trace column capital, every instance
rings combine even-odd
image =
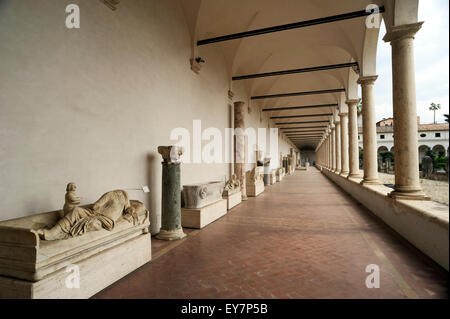
[[[387,32],[383,38],[384,42],[390,42],[407,38],[411,38],[414,39],[414,35],[419,31],[423,23],[424,22],[417,22],[417,23],[395,26],[391,27],[391,29]]]
[[[359,101],[359,99],[349,99],[345,101],[346,104],[351,106],[352,105],[357,104]]]
[[[334,120],[334,124],[337,125],[339,125],[340,122],[340,118],[338,116],[338,118]]]
[[[358,84],[367,85],[369,85],[374,84],[374,83],[378,77],[378,75],[375,75],[371,76],[361,76],[357,81]]]
[[[343,113],[339,113],[339,115],[342,119],[342,117],[348,116],[348,112],[341,112]]]

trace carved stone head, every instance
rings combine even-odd
[[[71,182],[67,184],[66,189],[67,192],[72,191],[76,191],[77,187],[75,183],[73,182]]]

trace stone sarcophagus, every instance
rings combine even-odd
[[[183,185],[183,198],[184,206],[181,210],[182,220],[182,226],[190,228],[202,228],[226,214],[227,210],[227,200],[222,198],[222,196],[224,189],[224,182],[218,181],[211,182],[190,185]]]
[[[222,193],[224,189],[224,182],[218,181],[211,181],[213,182],[195,184],[191,185],[183,185],[183,192],[184,208],[191,209],[196,209],[201,208],[208,205],[216,202],[222,199]]]
[[[73,193],[73,189],[69,186],[63,211],[56,211],[0,222],[0,298],[88,298],[121,278],[151,260],[151,239],[149,231],[149,212],[140,201],[129,200],[125,191],[114,191],[106,193],[95,204],[78,206],[80,199]],[[71,286],[70,275],[79,276],[72,283],[76,286]]]

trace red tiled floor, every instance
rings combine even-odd
[[[188,237],[180,243],[165,242],[152,238],[153,255],[155,259],[98,294],[93,298],[408,298],[448,298],[447,284],[448,273],[402,239],[365,209],[312,167],[308,172],[298,170],[294,176],[288,176],[280,183],[266,187],[266,191],[256,198],[251,198],[232,210],[224,217],[199,231],[189,231]],[[366,276],[365,268],[369,263],[380,266],[380,288],[368,289],[365,284]]]

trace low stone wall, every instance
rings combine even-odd
[[[377,185],[363,186],[359,184],[362,179],[348,179],[322,168],[322,173],[348,193],[408,241],[439,264],[448,271],[449,269],[449,215],[448,206],[432,201],[400,200],[394,200],[386,195],[393,190],[382,185]]]

